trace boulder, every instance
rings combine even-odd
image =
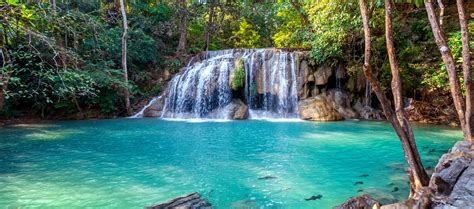
[[[332,106],[338,113],[346,119],[354,119],[359,118],[359,114],[354,110],[351,108],[350,103],[349,97],[345,92],[338,90],[332,89],[326,93],[326,97],[328,104]]]
[[[166,202],[151,206],[145,207],[145,209],[197,209],[213,209],[213,206],[209,203],[207,199],[203,198],[199,193],[195,192],[190,194],[178,197],[175,198]]]
[[[333,70],[328,66],[324,65],[320,67],[319,67],[315,73],[314,72],[315,84],[318,85],[326,85],[328,82],[329,77],[333,74]]]
[[[301,119],[307,120],[318,121],[332,121],[343,120],[342,116],[338,114],[334,108],[332,108],[329,104],[328,105],[324,96],[319,95],[315,97],[306,99],[299,101],[299,112]]]
[[[461,141],[456,143],[449,153],[443,155],[440,159],[430,180],[429,186],[432,191],[432,208],[440,209],[457,208],[473,208],[474,204],[474,143],[465,141]]]
[[[247,105],[243,103],[240,99],[233,99],[232,102],[225,107],[224,108],[224,113],[228,119],[239,120],[247,119],[249,114],[249,109]]]
[[[332,209],[376,209],[380,208],[380,203],[372,198],[371,196],[367,195],[360,195],[362,196],[355,197],[348,200],[340,205],[337,206]]]
[[[354,108],[358,115],[359,113],[359,118],[369,120],[382,120],[385,116],[383,112],[383,111],[373,108],[369,106],[362,105],[362,103],[358,102],[353,106]]]
[[[164,103],[165,97],[161,97],[157,99],[156,99],[153,104],[152,104],[143,111],[143,117],[161,117],[163,108],[164,107]]]

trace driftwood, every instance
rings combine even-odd
[[[167,202],[163,203],[153,206],[145,207],[145,209],[172,209],[176,208],[183,209],[213,209],[212,205],[205,199],[201,197],[199,193],[195,192],[187,195],[178,197],[171,200]]]

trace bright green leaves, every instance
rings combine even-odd
[[[246,20],[242,20],[239,25],[239,30],[233,32],[234,45],[238,48],[256,48],[261,47],[260,42],[261,37],[251,24],[249,24]]]
[[[312,25],[314,28],[314,33],[310,42],[312,47],[311,52],[311,56],[315,61],[317,63],[322,63],[332,58],[343,58],[344,52],[345,44],[349,42],[352,37],[354,32],[356,32],[361,24],[358,15],[357,5],[348,3],[346,4],[330,0],[324,0],[317,3],[308,4],[307,6],[309,15]]]
[[[231,77],[231,87],[233,90],[237,90],[241,88],[245,85],[245,74],[244,63],[243,59],[237,59],[235,62],[235,68]]]

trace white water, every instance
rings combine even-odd
[[[152,105],[159,99],[162,97],[160,96],[158,96],[154,98],[147,103],[139,112],[134,115],[129,117],[130,118],[142,118],[145,110]]]
[[[192,58],[183,73],[175,76],[170,82],[164,98],[164,105],[161,117],[171,119],[226,119],[225,107],[235,98],[237,93],[230,88],[230,77],[234,70],[236,59],[243,59],[246,76],[242,101],[249,106],[249,117],[253,119],[264,118],[270,119],[281,118],[298,118],[297,103],[296,62],[294,53],[276,49],[231,49],[233,50],[210,51],[205,54],[203,61],[191,63],[199,58]]]

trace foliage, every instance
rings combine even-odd
[[[311,56],[315,61],[317,63],[322,63],[333,58],[343,58],[344,56],[345,45],[352,43],[355,35],[354,33],[361,25],[361,21],[359,17],[357,3],[351,2],[345,3],[345,4],[330,0],[324,0],[307,5],[308,11],[312,25],[315,29],[310,41],[311,47]]]
[[[245,74],[244,63],[243,59],[237,59],[235,63],[235,67],[233,73],[231,77],[232,78],[231,83],[231,87],[233,90],[237,90],[243,87],[245,83]]]
[[[6,102],[3,115],[33,114],[47,117],[61,113],[76,113],[81,111],[96,110],[107,116],[119,115],[124,112],[121,89],[129,88],[133,104],[145,97],[155,96],[161,92],[166,83],[164,74],[179,72],[187,57],[177,57],[175,53],[179,40],[180,17],[185,12],[187,19],[187,31],[186,54],[191,56],[203,50],[205,33],[209,34],[209,50],[233,48],[258,48],[262,47],[295,48],[309,50],[311,64],[345,64],[351,76],[360,76],[363,53],[363,38],[359,9],[356,1],[331,0],[311,1],[296,1],[299,7],[287,1],[187,1],[185,9],[176,1],[127,1],[127,15],[129,19],[128,58],[129,84],[124,84],[121,66],[121,44],[122,28],[121,15],[116,1],[82,1],[72,0],[56,1],[57,9],[45,1],[31,1],[9,0],[0,2],[0,41],[8,51],[12,63],[5,63],[0,59],[1,75],[7,75],[8,80],[0,80],[0,85],[8,84],[4,90]],[[395,1],[394,20],[394,43],[405,95],[428,88],[447,89],[447,75],[436,48],[425,12],[420,8],[422,0]],[[387,57],[384,32],[384,10],[382,1],[370,1],[371,15],[373,67],[380,79],[383,88],[390,88],[390,70]],[[450,27],[457,24],[448,24],[449,43],[458,66],[462,62],[460,34],[458,27]],[[244,85],[245,73],[242,63],[236,63],[231,88],[238,89]],[[474,25],[471,21],[470,27],[473,38]],[[255,90],[254,84],[249,84],[250,88]]]
[[[275,43],[276,47],[285,48],[309,48],[310,44],[304,41],[305,39],[306,31],[304,27],[304,22],[300,17],[295,9],[291,7],[289,3],[284,1],[279,1],[279,5],[276,16],[280,22],[280,26],[277,31],[272,37]]]
[[[434,87],[446,90],[447,91],[449,90],[448,75],[446,69],[446,67],[441,60],[436,66],[428,70],[429,74],[425,75],[422,81],[423,84]],[[462,48],[461,31],[456,31],[449,34],[448,40],[448,44],[451,50],[452,54],[457,66],[459,66],[458,69],[461,69],[460,65],[461,65],[463,60],[462,57]],[[469,26],[468,26],[470,37],[474,37],[474,22],[470,22]],[[471,52],[474,45],[474,40],[470,39]],[[458,73],[459,77],[458,79],[463,82],[462,73]]]
[[[234,42],[234,46],[238,48],[251,48],[260,47],[260,36],[253,26],[249,24],[246,20],[244,20],[240,22],[239,26],[239,30],[233,32]]]

